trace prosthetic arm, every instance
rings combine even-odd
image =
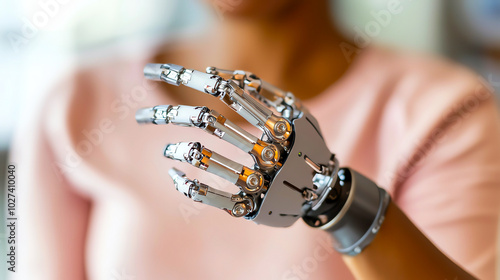
[[[139,123],[170,124],[199,128],[226,141],[251,155],[256,163],[253,167],[245,166],[212,151],[198,142],[184,142],[167,145],[163,154],[168,158],[184,162],[219,176],[238,186],[240,192],[233,194],[215,189],[196,180],[188,179],[184,173],[174,168],[169,171],[177,190],[193,200],[219,208],[234,217],[242,217],[260,224],[277,227],[288,227],[301,218],[309,225],[329,232],[333,236],[335,250],[348,255],[358,255],[373,239],[383,222],[390,198],[386,192],[364,176],[349,168],[340,168],[336,157],[327,148],[316,120],[291,93],[278,89],[250,72],[221,70],[214,67],[207,68],[206,73],[171,64],[148,64],[144,70],[146,78],[189,87],[219,99],[263,132],[260,138],[249,133],[209,108],[202,107],[162,105],[137,111],[136,118]]]

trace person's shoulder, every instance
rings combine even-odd
[[[378,78],[383,81],[382,86],[386,89],[389,102],[401,108],[400,112],[409,121],[408,125],[421,123],[423,121],[438,121],[448,114],[460,114],[466,112],[471,113],[487,103],[494,104],[494,91],[484,79],[466,67],[441,56],[423,53],[382,48],[378,48],[373,51],[372,59],[379,71]]]
[[[391,176],[381,175],[381,182],[392,188],[399,185],[421,165],[422,160],[428,158],[431,152],[441,160],[457,156],[470,146],[487,138],[488,130],[494,137],[498,136],[498,114],[492,88],[480,77],[471,70],[447,59],[433,55],[379,48],[370,50],[366,57],[370,60],[363,74],[366,78],[363,93],[373,104],[374,112],[380,115],[369,120],[378,136],[380,153],[385,155],[381,166],[385,166]]]
[[[414,88],[415,90],[402,91],[400,94],[417,95],[421,98],[427,95],[431,95],[437,98],[455,98],[470,94],[479,88],[484,89],[491,90],[490,86],[478,75],[470,69],[447,58],[436,54],[426,53],[414,51],[402,50],[381,47],[377,47],[372,50],[375,63],[379,65],[381,71],[387,75],[389,81],[394,83],[395,88]]]

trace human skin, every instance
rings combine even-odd
[[[391,203],[387,211],[387,215],[384,223],[371,245],[358,255],[354,257],[344,256],[343,259],[353,274],[358,279],[476,279],[467,272],[457,265],[439,250],[408,218],[394,203]]]
[[[203,69],[208,66],[216,66],[223,69],[243,69],[254,73],[281,88],[285,88],[294,93],[296,97],[304,100],[312,98],[319,94],[341,77],[348,68],[349,64],[338,45],[347,41],[333,26],[327,1],[257,1],[244,1],[232,11],[223,13],[223,20],[217,21],[208,34],[198,41],[181,42],[175,48],[158,54],[157,61],[167,61],[181,65],[189,65],[190,68]],[[208,96],[201,96],[183,88],[174,88],[179,92],[175,96],[179,104],[187,104],[195,98],[209,105],[217,103]],[[233,111],[222,109],[221,113],[226,116],[241,120]],[[337,61],[334,65],[325,66],[324,61]]]

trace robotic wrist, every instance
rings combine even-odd
[[[372,242],[379,230],[384,220],[386,211],[390,203],[390,196],[384,189],[380,188],[372,181],[355,171],[349,168],[341,168],[338,173],[338,179],[330,194],[318,210],[307,212],[303,219],[308,225],[324,230],[330,233],[333,239],[335,249],[340,253],[352,256],[359,254],[362,250]]]

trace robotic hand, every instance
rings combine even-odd
[[[345,254],[356,255],[373,240],[384,218],[390,199],[387,193],[368,179],[350,168],[340,168],[337,160],[327,147],[316,120],[291,93],[278,89],[249,72],[221,70],[214,67],[208,67],[205,73],[171,64],[148,64],[144,70],[146,78],[165,82],[175,85],[184,85],[218,98],[252,124],[264,131],[260,139],[244,130],[211,109],[203,107],[163,105],[137,110],[136,119],[139,123],[170,124],[200,128],[232,144],[250,154],[255,162],[255,166],[247,167],[208,149],[198,142],[183,142],[167,145],[163,155],[169,158],[188,163],[225,179],[239,187],[240,191],[234,194],[212,188],[196,180],[189,180],[184,173],[174,168],[169,171],[177,190],[194,200],[222,209],[234,217],[244,217],[257,223],[277,227],[288,227],[301,217],[311,227],[318,227],[331,233],[336,250]]]

